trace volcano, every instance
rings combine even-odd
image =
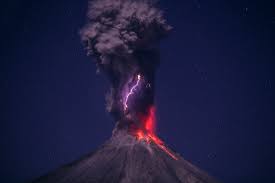
[[[64,166],[51,173],[36,180],[32,183],[217,183],[217,181],[184,159],[178,154],[169,149],[161,139],[156,136],[155,131],[155,107],[150,107],[147,116],[141,117],[142,123],[138,126],[134,123],[128,128],[120,128],[121,122],[118,122],[110,139],[96,151],[73,163]]]
[[[90,0],[87,16],[88,18],[87,23],[80,32],[81,39],[86,51],[89,56],[93,56],[99,72],[105,73],[111,84],[110,90],[106,97],[107,103],[107,110],[113,117],[116,122],[111,138],[101,147],[93,153],[75,162],[60,168],[53,172],[34,181],[34,183],[215,183],[216,181],[205,173],[186,161],[178,154],[169,149],[161,139],[156,134],[155,127],[156,125],[155,114],[156,107],[154,102],[155,82],[154,83],[156,69],[159,64],[159,51],[157,44],[172,28],[163,17],[163,12],[156,7],[154,0]]]
[[[174,158],[161,149],[158,145],[153,142],[149,142],[144,139],[140,139],[123,130],[121,130],[114,133],[110,139],[96,151],[86,156],[79,160],[64,166],[49,174],[41,177],[34,181],[33,183],[216,183],[218,182],[203,171],[199,169],[185,160],[178,154],[173,153],[175,157]],[[171,153],[173,152],[169,149]]]

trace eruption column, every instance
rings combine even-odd
[[[135,129],[132,134],[140,140],[144,139],[149,143],[154,143],[161,149],[173,158],[176,159],[174,155],[165,147],[163,142],[155,135],[155,127],[154,84],[155,72],[159,64],[159,53],[157,43],[171,30],[171,26],[167,24],[162,11],[155,6],[155,0],[91,0],[89,4],[87,24],[80,30],[81,39],[84,45],[88,55],[93,56],[99,71],[105,73],[110,81],[111,86],[110,91],[106,96],[107,104],[107,110],[113,116],[117,123],[113,135],[131,131]]]

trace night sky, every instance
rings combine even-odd
[[[157,105],[157,126],[159,136],[173,149],[179,153],[186,159],[215,177],[226,183],[252,183],[261,182],[268,183],[275,182],[275,81],[275,7],[271,0],[231,0],[160,0],[160,6],[164,11],[168,21],[174,28],[169,37],[161,42],[161,64],[157,73],[156,101]],[[91,58],[87,57],[79,38],[79,30],[86,22],[87,0],[51,0],[43,1],[25,0],[15,0],[11,2],[1,2],[1,65],[0,69],[1,87],[1,107],[0,134],[1,154],[0,183],[21,182],[33,179],[64,164],[69,163],[96,149],[110,137],[114,122],[105,109],[104,96],[108,89],[108,82],[104,75],[95,74],[96,68]]]

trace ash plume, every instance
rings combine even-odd
[[[95,61],[99,71],[106,73],[111,83],[111,91],[106,95],[107,103],[107,110],[114,116],[116,120],[122,123],[127,115],[134,119],[137,113],[145,113],[149,106],[153,104],[154,96],[154,73],[159,61],[157,46],[158,41],[166,35],[171,28],[163,17],[163,12],[156,7],[154,2],[149,0],[90,0],[87,15],[88,18],[87,23],[80,31],[81,39],[84,44],[87,54],[95,57]],[[142,76],[141,88],[135,98],[129,101],[129,108],[126,113],[123,109],[123,101],[125,104],[125,94],[131,90],[131,86],[138,74]]]

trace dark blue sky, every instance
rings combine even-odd
[[[157,76],[157,88],[156,93],[158,134],[170,147],[178,152],[186,159],[226,183],[246,183],[263,182],[267,183],[275,181],[274,167],[275,161],[275,109],[275,85],[274,81],[275,61],[275,7],[272,1],[238,0],[229,1],[221,0],[160,0],[160,6],[165,10],[168,21],[174,28],[170,36],[161,43],[161,63]],[[1,154],[0,182],[20,182],[33,179],[94,150],[110,137],[114,123],[105,110],[104,96],[109,84],[104,76],[95,74],[95,66],[90,58],[86,57],[78,36],[78,31],[85,22],[85,15],[87,7],[87,0],[32,1],[15,0],[11,2],[1,3],[1,33],[1,93],[2,115],[0,133]]]

